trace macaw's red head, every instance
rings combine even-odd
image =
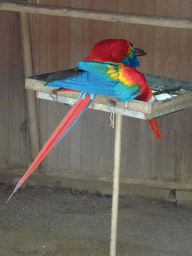
[[[141,56],[146,54],[143,50],[137,48],[136,52],[132,44],[127,41],[128,40],[122,39],[108,39],[102,41],[95,44],[92,49],[91,52],[84,60],[105,61],[120,63],[120,62],[127,65],[131,67],[134,67],[139,66],[139,61],[136,56]]]

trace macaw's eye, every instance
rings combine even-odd
[[[134,46],[132,45],[134,44],[130,43],[131,46]]]

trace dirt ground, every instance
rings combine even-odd
[[[97,192],[93,194],[83,191],[43,186],[29,187],[18,191],[8,203],[6,202],[14,187],[3,183],[0,186],[0,255],[4,256],[27,255],[40,255],[67,256],[71,255],[78,256],[104,256],[109,255],[110,239],[111,213],[111,196],[107,195],[102,195]],[[119,207],[118,239],[117,256],[155,256],[192,255],[192,208],[175,204],[137,196],[120,196]]]

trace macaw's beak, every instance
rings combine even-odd
[[[135,53],[137,57],[140,56],[145,56],[147,54],[144,50],[137,48],[133,48],[135,49]]]

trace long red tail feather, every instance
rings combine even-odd
[[[7,202],[11,199],[12,195],[17,191],[24,182],[41,162],[50,151],[57,142],[62,136],[70,127],[83,110],[90,104],[92,100],[90,94],[88,94],[84,100],[81,96],[80,98],[72,107],[68,112],[66,116],[64,117],[55,130],[49,138],[36,157],[30,166],[27,171],[18,183],[13,192],[9,198]]]
[[[155,119],[152,119],[148,120],[148,121],[151,127],[153,132],[155,135],[157,139],[158,140],[162,139],[161,134],[158,127],[157,123]]]

